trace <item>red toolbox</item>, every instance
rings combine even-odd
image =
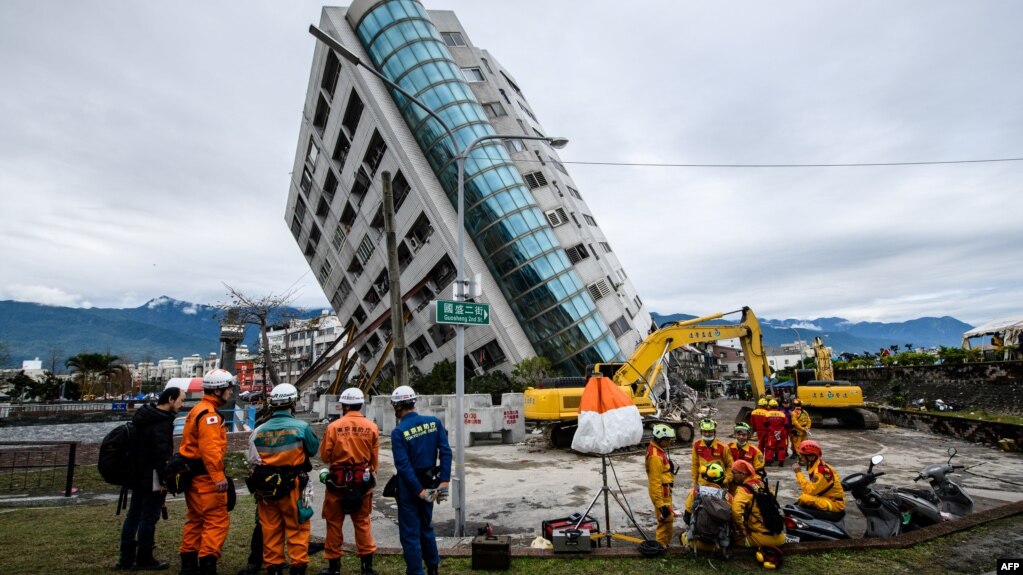
[[[591,534],[600,532],[599,522],[590,515],[587,515],[580,524],[581,513],[574,513],[573,515],[566,517],[542,521],[541,530],[543,537],[553,542],[555,530],[575,529],[586,530]],[[589,540],[591,549],[599,546],[599,537],[594,537]]]

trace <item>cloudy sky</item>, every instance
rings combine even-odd
[[[857,167],[684,167],[590,163],[752,165],[892,163],[1022,158],[1023,149],[1023,3],[1015,1],[769,2],[424,0],[427,8],[456,10],[474,44],[487,49],[513,73],[549,134],[571,138],[561,155],[650,310],[704,314],[750,305],[764,318],[841,316],[856,321],[896,321],[949,314],[973,325],[1020,312],[1023,299],[1023,162]],[[314,43],[306,28],[319,20],[321,2],[166,2],[5,0],[0,12],[0,298],[74,306],[134,307],[160,295],[201,303],[224,301],[224,281],[254,295],[295,289],[299,305],[327,305],[283,219]]]

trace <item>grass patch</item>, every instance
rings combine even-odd
[[[107,574],[116,560],[122,516],[114,516],[114,504],[0,509],[0,550],[6,574],[64,573]],[[810,555],[790,555],[785,558],[784,571],[804,575],[865,575],[910,573],[917,575],[960,573],[979,573],[992,570],[996,554],[992,553],[950,565],[950,557],[997,533],[1018,532],[1023,528],[1023,516],[1014,517],[908,549],[859,552],[832,552]],[[670,556],[653,559],[627,558],[578,558],[536,559],[514,558],[510,573],[557,575],[568,573],[575,575],[661,575],[681,572],[697,575],[724,575],[763,572],[748,554],[725,561],[715,557]],[[220,573],[235,573],[243,566],[248,553],[248,543],[255,520],[255,504],[249,496],[243,496],[232,514],[230,532],[219,567]],[[157,556],[171,562],[171,574],[179,569],[177,549],[185,514],[183,497],[168,499],[170,519],[159,523],[157,530]],[[405,572],[403,558],[399,556],[377,556],[374,567],[383,575],[397,575]],[[470,573],[470,559],[445,559],[441,573]],[[342,573],[359,573],[358,559],[347,554],[342,561]],[[312,557],[309,572],[316,573],[327,565],[321,553]]]

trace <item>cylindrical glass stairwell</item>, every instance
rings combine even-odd
[[[588,364],[621,359],[620,349],[576,272],[499,138],[481,143],[472,152],[465,165],[465,225],[468,238],[475,243],[536,352],[549,359],[565,375],[583,375]],[[387,0],[369,9],[355,29],[378,71],[429,106],[451,128],[460,151],[479,136],[496,133],[422,5],[413,0]],[[452,203],[457,205],[457,153],[444,129],[418,106],[393,89],[389,90]]]

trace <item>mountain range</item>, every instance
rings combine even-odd
[[[882,348],[898,345],[901,351],[911,344],[913,348],[950,347],[960,347],[963,333],[974,327],[950,316],[938,317],[924,317],[906,321],[889,323],[875,322],[854,322],[838,317],[831,317],[812,319],[775,319],[759,318],[765,346],[776,347],[786,343],[794,343],[798,338],[810,344],[819,335],[835,354],[846,352],[860,354],[865,352],[876,353]],[[651,313],[656,325],[692,319],[696,316],[684,314],[663,315]],[[715,323],[735,323],[737,319],[730,321],[719,321]]]
[[[23,360],[39,358],[45,368],[62,370],[65,358],[84,352],[112,353],[131,363],[154,361],[169,357],[180,358],[194,354],[204,355],[219,351],[217,307],[181,301],[161,295],[136,308],[73,308],[12,301],[0,301],[0,340],[6,343],[9,356],[6,367],[19,367]],[[800,338],[807,342],[820,335],[836,353],[869,351],[875,353],[882,347],[911,344],[915,347],[959,346],[962,333],[973,327],[947,315],[940,318],[926,317],[897,323],[851,322],[842,318],[794,319],[760,319],[766,346],[778,346]],[[688,314],[653,315],[657,325],[696,317]],[[255,327],[249,327],[244,340],[254,350],[256,338]],[[321,310],[287,310],[306,317],[319,314]]]

